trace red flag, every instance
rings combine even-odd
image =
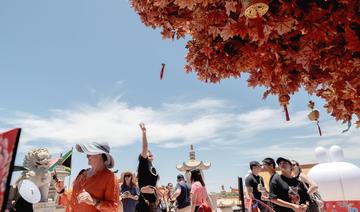
[[[14,167],[14,165],[16,154],[19,139],[21,130],[20,128],[17,128],[1,134],[0,135],[0,154],[2,158],[2,161],[0,161],[0,177],[1,181],[0,190],[0,197],[1,211],[4,211],[6,209],[7,201],[9,194],[11,178]]]
[[[163,78],[164,71],[165,67],[165,65],[166,64],[162,63],[162,67],[160,73],[160,80],[164,79]]]

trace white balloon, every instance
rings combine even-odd
[[[350,163],[344,162],[331,162],[329,163],[323,163],[315,165],[308,173],[309,178],[316,182],[319,187],[319,192],[324,200],[327,201],[355,200],[360,200],[360,168]]]
[[[334,145],[332,147],[331,145],[329,152],[331,160],[331,161],[335,162],[339,162],[344,161],[344,155],[343,150],[340,146]]]
[[[318,163],[324,163],[329,162],[329,154],[327,149],[321,146],[315,149],[315,156]]]

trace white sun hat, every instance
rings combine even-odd
[[[91,142],[93,143],[83,144],[76,144],[76,150],[79,152],[84,153],[90,155],[104,154],[107,156],[107,160],[105,162],[105,166],[110,169],[114,167],[114,160],[111,154],[110,153],[110,147],[107,143]]]

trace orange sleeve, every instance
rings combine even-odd
[[[96,207],[98,210],[106,212],[117,212],[119,207],[119,201],[120,203],[119,196],[119,185],[116,178],[115,174],[113,174],[104,182],[108,182],[106,184],[105,196],[105,200],[100,201],[98,205]]]
[[[72,191],[70,190],[66,191],[63,194],[59,195],[58,202],[59,205],[66,206],[70,203],[71,195],[72,195]]]

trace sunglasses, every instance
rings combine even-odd
[[[292,166],[298,166],[298,164],[292,164]]]
[[[124,177],[130,177],[132,175],[124,175]]]

